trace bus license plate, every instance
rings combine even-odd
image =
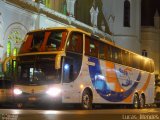
[[[37,100],[36,97],[29,97],[28,100],[31,101],[36,101]]]

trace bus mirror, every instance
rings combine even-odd
[[[61,55],[57,54],[59,55],[56,55],[55,62],[55,69],[60,69],[61,65],[60,66],[61,60]]]

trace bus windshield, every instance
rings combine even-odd
[[[30,60],[24,60],[24,59],[18,62],[17,68],[18,74],[18,81],[16,82],[23,84],[35,84],[37,85],[42,84],[59,83],[60,83],[60,71],[62,70],[59,70],[55,69],[55,60],[53,58],[49,57],[41,57],[37,56],[33,58],[32,59],[32,56]]]
[[[40,31],[32,32],[28,33],[25,38],[25,41],[22,46],[20,50],[20,53],[34,52],[38,51],[42,52],[51,51],[63,50],[67,35],[67,31],[65,30],[53,30],[47,31],[43,30],[45,31]]]

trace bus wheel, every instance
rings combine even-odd
[[[82,95],[82,108],[88,110],[92,109],[92,97],[89,91],[84,91]]]
[[[138,109],[140,106],[139,98],[138,94],[136,94],[134,95],[133,104],[133,108]]]
[[[144,108],[145,106],[145,96],[143,95],[141,95],[140,100],[140,108]]]

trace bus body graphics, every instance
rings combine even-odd
[[[49,28],[42,30],[37,30],[27,33],[25,40],[20,49],[19,53],[16,57],[16,68],[13,73],[15,77],[14,80],[14,95],[15,101],[21,103],[34,102],[42,102],[50,105],[49,100],[53,104],[57,102],[62,103],[71,103],[69,104],[77,103],[81,104],[83,109],[92,109],[92,104],[132,104],[136,107],[142,107],[146,104],[154,103],[154,84],[155,80],[154,75],[154,64],[153,60],[117,46],[103,38],[97,37],[90,33],[81,30],[76,28],[66,27],[59,27],[57,28]],[[3,69],[6,70],[5,64]]]

